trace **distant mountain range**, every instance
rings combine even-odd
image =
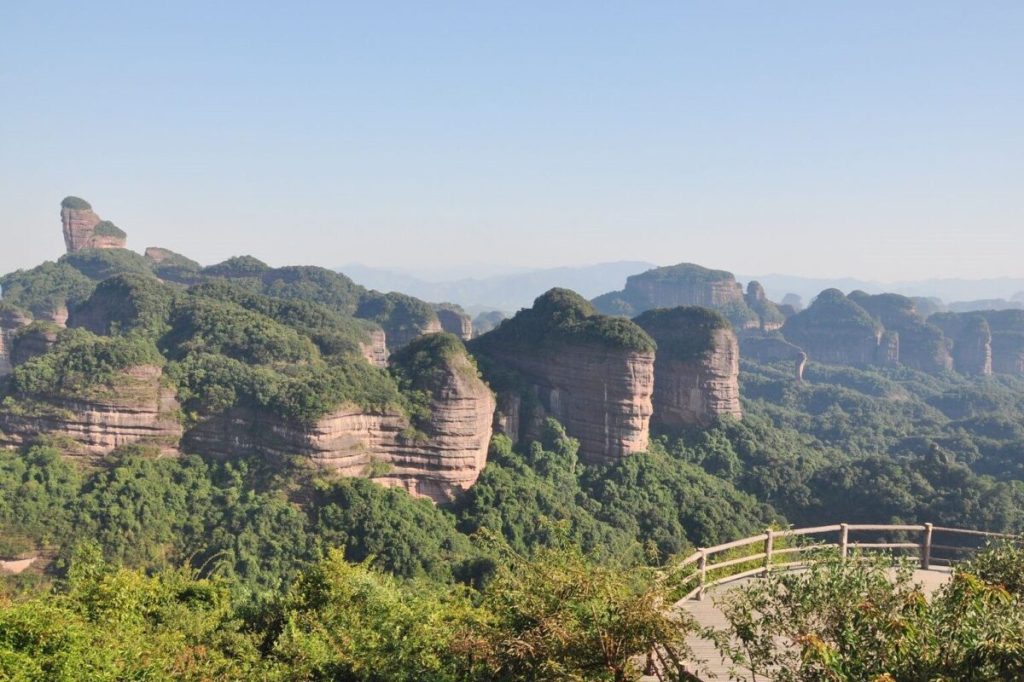
[[[639,261],[620,261],[577,267],[564,267],[507,272],[486,277],[469,277],[443,281],[431,281],[421,276],[355,264],[346,265],[338,270],[364,286],[382,291],[398,291],[432,302],[450,302],[459,304],[472,314],[486,310],[499,310],[511,313],[523,307],[529,307],[537,296],[554,287],[569,288],[589,299],[611,290],[621,288],[628,276],[654,268],[655,264]]]
[[[457,303],[473,314],[487,310],[501,310],[509,313],[531,305],[535,298],[552,287],[569,288],[590,299],[610,291],[622,289],[628,276],[640,273],[658,266],[644,261],[619,261],[585,266],[514,270],[510,268],[493,275],[443,279],[436,273],[411,273],[354,264],[344,266],[338,269],[363,286],[382,291],[399,291],[428,301]],[[947,303],[962,302],[952,307],[959,310],[1010,307],[1024,307],[1024,278],[1004,277],[974,280],[942,278],[887,283],[849,277],[815,278],[774,273],[761,275],[736,275],[739,282],[760,281],[770,299],[780,301],[789,293],[798,294],[805,304],[824,289],[837,288],[845,292],[859,289],[872,294],[890,292],[916,297],[935,297]]]

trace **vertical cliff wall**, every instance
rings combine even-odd
[[[67,253],[74,253],[85,249],[126,248],[126,234],[114,224],[100,219],[86,200],[69,196],[61,202],[61,221]]]
[[[537,436],[531,430],[540,415],[558,418],[569,435],[580,440],[580,456],[589,462],[608,462],[647,449],[654,382],[654,343],[644,331],[628,320],[598,315],[592,306],[574,292],[554,288],[536,300],[532,308],[523,310],[494,330],[471,341],[470,348],[480,358],[486,379],[500,392],[503,405],[515,406],[519,419],[508,431],[524,438]],[[517,394],[522,400],[511,399],[508,394]],[[512,416],[505,415],[506,425]]]
[[[654,369],[655,373],[652,422],[665,427],[674,427],[693,424],[709,424],[721,416],[742,417],[739,389],[739,348],[736,336],[725,318],[712,310],[698,307],[680,307],[672,309],[659,309],[645,312],[633,320],[655,340],[657,347]]]
[[[811,306],[787,319],[781,330],[786,340],[802,348],[811,360],[820,362],[861,366],[876,364],[883,327],[868,312],[837,289],[829,289],[820,293]]]

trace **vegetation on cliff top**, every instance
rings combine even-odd
[[[487,354],[489,349],[514,348],[547,349],[575,345],[591,345],[640,352],[653,352],[657,346],[648,334],[630,320],[598,314],[592,305],[578,294],[566,289],[555,288],[537,298],[532,308],[519,311],[513,318],[504,321],[495,329],[473,340],[471,348]]]
[[[53,262],[49,261],[29,270],[19,270],[0,277],[0,288],[3,294],[3,300],[31,312],[36,317],[47,316],[59,310],[76,305],[89,297],[95,285],[92,281],[66,262]]]
[[[116,275],[132,273],[153,276],[153,271],[148,261],[141,255],[127,249],[119,248],[107,249],[85,249],[62,256],[58,262],[69,265],[94,281],[100,281]]]
[[[694,306],[682,306],[670,309],[663,308],[649,310],[634,319],[635,323],[645,330],[649,335],[657,341],[658,357],[684,362],[700,358],[714,347],[716,332],[720,330],[732,330],[729,321],[722,315],[711,309]]]
[[[34,358],[14,369],[10,387],[14,393],[35,396],[84,397],[99,387],[115,385],[124,380],[126,370],[145,365],[161,366],[164,360],[151,341],[141,336],[101,337],[80,329],[69,329],[60,334],[54,347],[48,352]]]
[[[128,234],[112,222],[107,220],[102,220],[94,226],[94,234],[98,236],[115,238],[120,239],[126,239]]]
[[[63,208],[75,210],[91,210],[91,205],[84,199],[74,196],[66,196],[61,202],[61,207]]]

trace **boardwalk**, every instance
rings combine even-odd
[[[740,588],[759,578],[753,577],[720,584],[709,588],[702,602],[692,599],[679,602],[676,606],[690,613],[701,626],[721,628],[725,627],[726,621],[722,613],[716,606],[716,597],[731,590]],[[703,660],[709,673],[701,676],[701,679],[714,680],[754,680],[749,670],[731,670],[731,664],[723,659],[710,641],[696,636],[691,636],[688,642],[693,649],[697,660]],[[917,570],[914,574],[914,581],[921,584],[926,594],[931,594],[949,579],[951,571],[947,568],[938,567],[928,570]],[[652,676],[644,680],[656,680]],[[758,681],[768,679],[759,676]]]

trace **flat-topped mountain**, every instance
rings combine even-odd
[[[679,307],[672,309],[652,309],[635,318],[636,324],[645,330],[657,343],[652,421],[662,426],[669,427],[697,424],[709,424],[725,414],[736,419],[742,416],[738,378],[740,353],[737,338],[726,318],[712,309],[696,307]]]
[[[535,439],[540,425],[547,416],[560,420],[569,435],[580,440],[580,454],[587,462],[606,462],[647,449],[654,382],[654,341],[639,327],[629,320],[598,314],[594,307],[575,292],[554,288],[536,299],[533,306],[502,322],[496,329],[469,342],[471,351],[480,358],[485,377],[499,393],[500,427],[515,439]]]

